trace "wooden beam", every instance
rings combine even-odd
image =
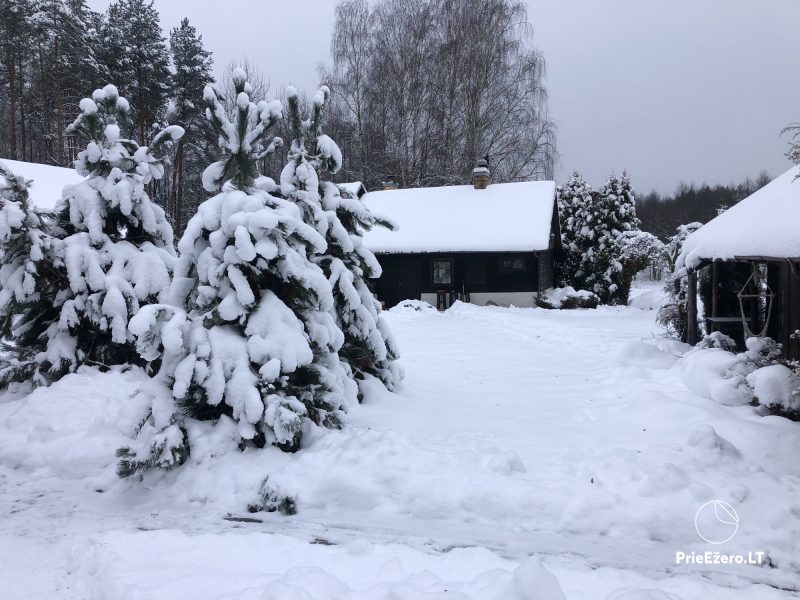
[[[688,279],[687,288],[687,342],[694,346],[698,341],[697,302],[697,272],[693,269],[688,269],[687,274]]]
[[[711,317],[718,317],[718,297],[719,275],[719,264],[715,261],[712,265],[712,313]],[[711,326],[718,330],[718,325],[713,325]]]

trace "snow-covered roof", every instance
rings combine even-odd
[[[794,180],[800,173],[800,167],[793,167],[768,184],[708,222],[684,241],[681,258],[686,266],[693,267],[705,259],[730,259],[738,257],[800,258],[800,179]]]
[[[353,182],[349,182],[341,183],[337,184],[340,190],[349,194],[354,198],[358,198],[365,193],[366,193],[366,189],[362,182],[358,181]]]
[[[57,201],[61,200],[63,187],[81,182],[84,178],[73,169],[19,161],[2,158],[1,161],[15,174],[33,181],[29,194],[30,199],[37,208],[45,210],[53,209]]]
[[[373,252],[384,253],[461,252],[468,251],[541,251],[550,248],[550,237],[554,206],[555,183],[551,181],[492,184],[480,191],[469,185],[377,191],[368,193],[362,198],[369,209],[392,220],[398,227],[396,232],[377,227],[365,235],[365,243]]]

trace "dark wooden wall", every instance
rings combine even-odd
[[[539,254],[538,271],[539,286],[542,290],[546,290],[554,286],[554,259],[552,251],[548,251]]]
[[[384,272],[375,284],[375,289],[380,300],[384,301],[388,308],[405,299],[418,299],[422,293],[434,293],[439,290],[453,289],[460,292],[464,288],[468,293],[483,292],[535,292],[539,290],[540,264],[536,253],[438,253],[416,254],[378,254],[377,257]],[[452,285],[434,285],[432,275],[432,262],[443,259],[452,259],[454,263],[454,276]],[[501,268],[501,259],[525,258],[525,269],[521,271],[508,271]],[[549,258],[549,277],[552,282],[552,258]],[[545,264],[544,269],[546,274],[548,269]]]
[[[779,272],[779,287],[776,299],[779,318],[779,329],[774,337],[784,345],[784,350],[787,357],[793,359],[800,359],[800,338],[791,336],[794,332],[800,330],[800,262],[788,262],[780,263]]]

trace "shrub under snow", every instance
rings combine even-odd
[[[546,292],[536,299],[536,303],[540,308],[557,309],[596,308],[600,302],[599,297],[595,294],[586,290],[575,290],[572,286],[568,286],[561,288],[554,288]]]

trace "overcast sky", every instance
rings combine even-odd
[[[628,170],[637,189],[671,192],[679,181],[721,183],[741,180],[764,169],[774,177],[790,166],[784,155],[787,143],[778,136],[783,125],[800,120],[800,0],[527,0],[536,43],[547,59],[551,114],[557,123],[561,160],[558,177],[578,168],[594,186],[599,186],[610,171]],[[289,82],[310,92],[317,84],[317,65],[328,58],[335,0],[191,0],[156,0],[165,32],[186,16],[200,30],[220,72],[228,62],[244,55],[254,58],[275,89]],[[89,0],[94,9],[103,10],[108,0]]]

